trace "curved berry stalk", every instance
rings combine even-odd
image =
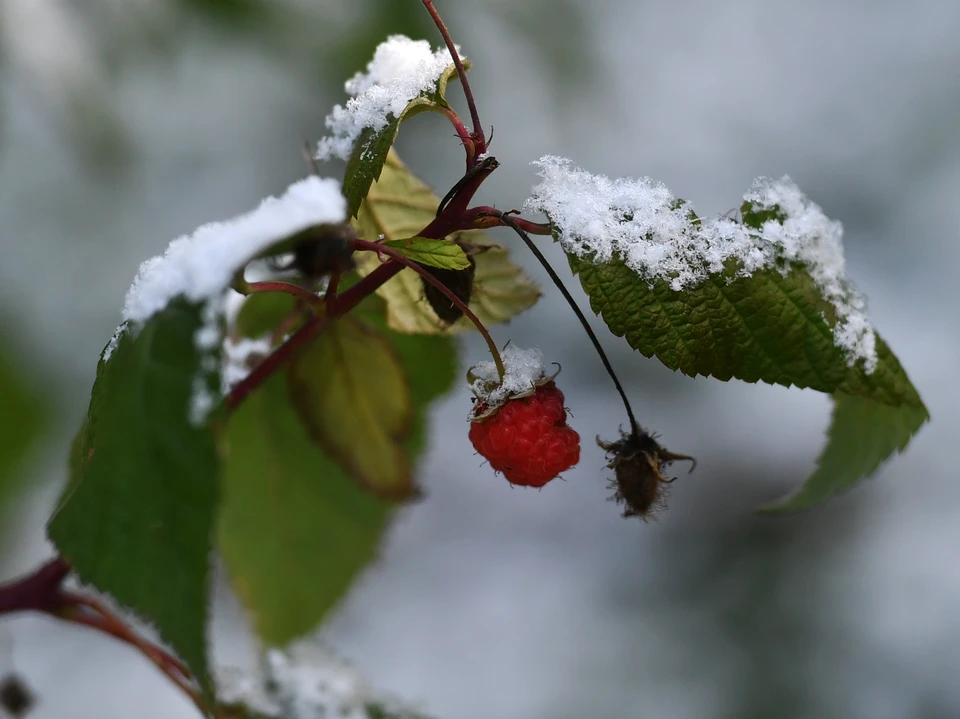
[[[388,256],[395,262],[414,271],[445,297],[466,317],[471,321],[483,337],[486,342],[501,381],[505,374],[505,368],[499,351],[488,330],[463,300],[459,297],[440,280],[422,266],[393,249],[377,243],[363,240],[355,240],[353,244],[355,249],[375,252]]]
[[[615,490],[612,500],[625,504],[624,517],[638,516],[646,520],[654,516],[665,500],[665,486],[674,480],[663,477],[663,469],[673,461],[686,460],[692,463],[691,472],[696,468],[696,460],[691,456],[673,453],[660,446],[654,437],[638,424],[625,391],[595,333],[569,291],[546,258],[519,223],[507,213],[500,213],[500,221],[518,234],[546,271],[574,312],[596,351],[621,398],[629,419],[630,432],[623,432],[619,440],[606,442],[597,437],[598,445],[608,452],[608,468],[614,469],[615,477],[610,486]]]

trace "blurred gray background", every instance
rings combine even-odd
[[[706,214],[729,211],[756,175],[789,175],[847,229],[848,272],[869,297],[872,317],[909,372],[934,417],[908,449],[856,490],[821,509],[789,519],[758,518],[752,510],[788,491],[810,473],[828,421],[829,400],[815,393],[678,376],[601,331],[641,418],[672,449],[697,455],[700,469],[675,483],[668,510],[656,524],[622,520],[611,502],[596,436],[613,437],[624,418],[611,387],[572,316],[547,284],[543,302],[494,336],[535,337],[548,359],[563,362],[562,386],[585,444],[581,465],[540,492],[513,489],[474,457],[463,422],[470,403],[465,385],[436,406],[431,449],[420,465],[428,500],[401,512],[382,555],[321,634],[325,642],[381,686],[443,719],[841,717],[872,719],[960,717],[960,484],[957,480],[960,230],[960,4],[952,0],[906,2],[587,0],[436,1],[468,58],[483,120],[497,128],[492,150],[502,164],[477,201],[505,208],[520,206],[536,179],[529,162],[546,153],[564,154],[594,173],[654,176]],[[300,143],[321,136],[323,117],[388,32],[438,40],[417,0],[1,0],[0,5],[0,308],[3,351],[15,355],[54,404],[53,431],[22,471],[34,480],[0,519],[0,578],[27,571],[49,554],[42,526],[62,482],[66,445],[86,407],[98,354],[120,319],[123,297],[140,261],[199,224],[243,212],[306,173]],[[147,662],[108,639],[38,618],[0,620],[0,670],[22,672],[40,698],[35,719],[192,716],[190,707]],[[398,148],[409,165],[443,193],[463,167],[456,140],[442,118],[421,116],[404,125]],[[227,597],[218,624],[222,657],[240,650],[238,611]],[[506,233],[496,235],[541,282],[545,277]],[[473,336],[461,344],[463,363],[484,357]],[[567,277],[561,253],[549,254]]]

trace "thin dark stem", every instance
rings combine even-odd
[[[392,248],[380,244],[362,240],[354,240],[354,249],[372,251],[389,256],[397,263],[414,271],[436,288],[462,312],[467,319],[473,323],[486,342],[501,380],[503,380],[506,371],[498,349],[488,330],[468,306],[439,280],[417,263]]]
[[[459,76],[470,113],[473,126],[472,136],[475,142],[475,149],[474,162],[476,156],[486,151],[486,142],[475,100],[467,78],[467,74],[448,30],[434,5],[433,0],[422,0],[423,4],[431,16],[443,39],[450,53]]]
[[[471,167],[473,158],[477,155],[475,148],[474,141],[466,127],[463,124],[461,119],[456,111],[449,107],[442,108],[444,113],[450,121],[456,131],[457,135],[467,152],[467,169]]]
[[[502,213],[500,219],[504,225],[514,230],[522,239],[546,271],[578,318],[600,358],[607,372],[614,384],[622,400],[628,416],[632,432],[639,435],[641,430],[625,392],[609,360],[589,322],[560,278],[540,250],[520,225],[506,213]]]

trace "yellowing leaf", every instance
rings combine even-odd
[[[392,499],[403,499],[415,493],[410,463],[402,444],[412,429],[412,401],[407,377],[394,350],[387,339],[355,317],[345,316],[333,323],[306,349],[295,358],[287,370],[292,399],[311,437],[352,476],[377,495]]]
[[[373,241],[381,235],[390,240],[414,236],[433,219],[440,199],[400,161],[392,150],[387,158],[379,181],[373,184],[353,223],[360,236]],[[475,246],[476,270],[472,297],[469,306],[483,323],[488,326],[506,321],[535,304],[541,294],[537,285],[510,261],[508,251],[492,242],[482,231],[463,231],[449,237],[467,246]],[[445,334],[473,328],[468,320],[462,319],[452,325],[443,323],[425,299],[421,277],[406,268],[377,291],[387,302],[388,327],[400,332],[422,334]],[[379,265],[380,261],[374,253],[365,252],[356,254],[359,272],[365,276]]]

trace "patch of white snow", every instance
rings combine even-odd
[[[358,136],[366,127],[378,131],[386,127],[391,117],[398,117],[410,102],[423,93],[433,91],[443,71],[453,63],[446,46],[433,51],[426,40],[414,40],[402,35],[392,35],[376,49],[373,59],[368,65],[365,73],[359,73],[345,83],[345,90],[352,97],[345,106],[337,105],[326,119],[325,124],[332,134],[320,140],[316,157],[321,161],[335,158],[348,159]]]
[[[481,362],[470,369],[474,379],[471,386],[474,395],[489,408],[497,407],[512,397],[530,392],[537,384],[545,378],[545,371],[542,353],[538,348],[523,349],[509,343],[501,352],[501,358],[506,372],[501,383],[495,363],[491,360]]]

